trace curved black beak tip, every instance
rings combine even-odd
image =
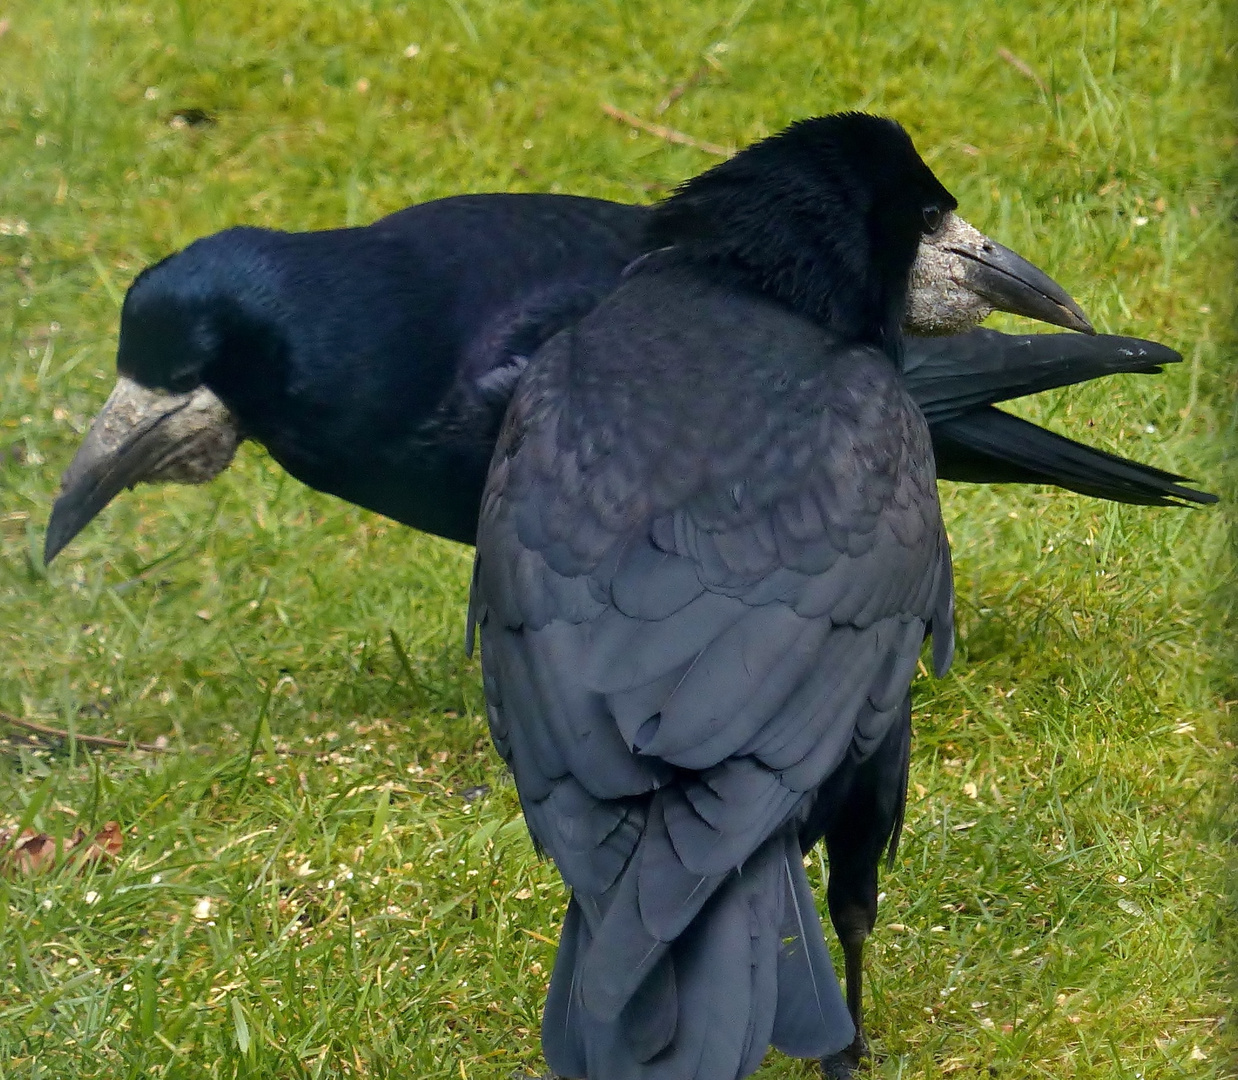
[[[73,520],[76,516],[64,505],[64,501],[61,497],[55,502],[48,524],[43,547],[43,564],[48,567],[53,560],[81,530],[88,518],[78,523]]]
[[[45,537],[43,557],[46,566],[122,491],[140,480],[146,463],[142,456],[131,452],[135,439],[108,453],[101,453],[96,441],[88,439],[80,449],[62,478],[62,488],[53,505]]]
[[[121,484],[111,491],[101,486],[90,477],[81,477],[76,484],[66,484],[54,503],[45,535],[43,551],[43,561],[46,566],[75,539],[125,485]]]
[[[1076,302],[1060,285],[1032,263],[1008,248],[986,238],[979,250],[959,250],[966,260],[968,286],[1000,310],[1024,316],[1093,336],[1096,332],[1090,321]]]

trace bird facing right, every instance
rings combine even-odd
[[[792,1056],[824,1058],[846,1049],[857,1035],[829,959],[802,861],[801,842],[817,836],[841,764],[863,760],[906,720],[911,679],[926,634],[940,674],[952,657],[953,587],[927,426],[901,381],[903,318],[921,309],[942,316],[940,297],[911,297],[913,264],[959,226],[954,201],[893,120],[842,113],[797,123],[688,183],[654,211],[648,255],[603,304],[540,349],[517,389],[494,455],[480,515],[470,620],[479,630],[492,737],[513,773],[529,829],[572,891],[545,1009],[542,1048],[554,1074],[598,1080],[729,1080],[751,1074],[771,1044]],[[935,287],[917,272],[916,290]]]

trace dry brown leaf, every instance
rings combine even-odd
[[[118,822],[113,820],[106,822],[102,828],[98,831],[84,853],[84,858],[94,861],[105,859],[114,859],[120,856],[124,844],[123,831]]]
[[[0,858],[0,872],[32,875],[52,869],[58,862],[71,857],[77,861],[79,869],[86,865],[116,859],[123,847],[123,833],[117,821],[109,821],[88,841],[86,831],[80,828],[60,842],[48,834],[28,828],[13,842],[11,830],[0,830],[0,849],[8,848]]]
[[[23,874],[34,874],[50,868],[57,860],[56,841],[46,833],[37,833],[32,829],[26,829],[13,844],[7,860],[9,867]]]

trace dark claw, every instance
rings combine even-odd
[[[827,1080],[853,1080],[855,1071],[870,1058],[870,1050],[862,1033],[858,1032],[852,1044],[845,1049],[822,1059],[820,1063],[823,1077]]]

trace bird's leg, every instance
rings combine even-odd
[[[858,782],[848,793],[845,809],[860,812],[840,814],[825,831],[825,840],[829,864],[827,895],[830,918],[843,950],[846,1000],[856,1033],[852,1043],[843,1050],[822,1059],[822,1071],[827,1080],[849,1080],[857,1066],[870,1055],[863,1025],[863,963],[864,945],[874,926],[877,912],[878,870],[882,849],[890,833],[889,815],[874,814],[870,805],[872,786]],[[861,773],[860,781],[868,779]]]
[[[822,828],[829,865],[827,896],[830,918],[844,951],[847,1005],[857,1034],[847,1048],[822,1060],[822,1069],[827,1080],[848,1080],[862,1060],[870,1056],[863,1024],[863,948],[876,923],[878,897],[878,873],[883,851],[892,850],[902,825],[908,775],[910,740],[910,698],[906,698],[899,715],[875,752],[855,765],[845,777],[839,801]]]
[[[846,1001],[856,1032],[854,1039],[848,1047],[821,1060],[822,1073],[826,1080],[850,1080],[855,1069],[869,1057],[869,1048],[863,1026],[863,955],[864,945],[872,925],[866,910],[854,907],[844,911],[831,910],[832,920],[839,935],[844,954]]]
[[[862,1000],[863,978],[863,949],[867,934],[852,934],[841,940],[844,953],[846,996],[848,1008],[857,1032],[856,1038],[852,1045],[853,1050],[858,1044],[860,1056],[867,1055],[867,1045],[863,1035],[863,1004]]]

